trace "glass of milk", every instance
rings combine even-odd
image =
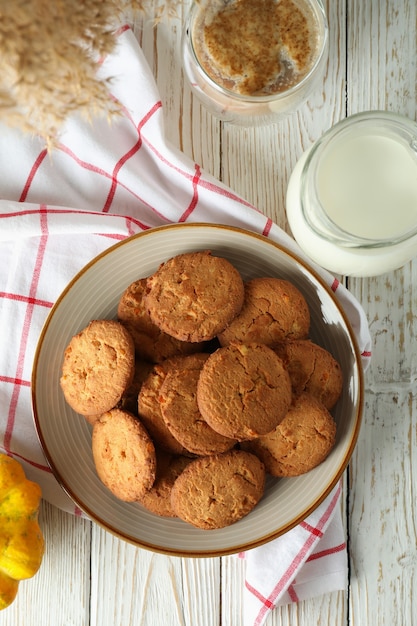
[[[182,51],[184,74],[195,95],[210,112],[222,120],[245,126],[264,124],[280,119],[298,108],[310,95],[323,77],[328,55],[328,25],[322,0],[196,0],[191,6],[183,32]]]
[[[401,267],[417,254],[417,123],[398,114],[382,111],[369,111],[348,117],[331,128],[301,157],[292,174],[288,185],[286,206],[288,221],[294,237],[306,254],[320,265],[336,273],[357,276],[377,275]]]

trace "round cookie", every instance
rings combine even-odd
[[[135,353],[133,340],[130,334],[119,322],[112,320],[94,320],[84,329],[72,338],[65,351],[60,382],[67,403],[78,413],[89,416],[103,413],[115,407],[130,384],[134,375],[135,359]]]
[[[192,459],[188,457],[171,455],[162,451],[157,451],[156,458],[157,458],[156,477],[153,486],[140,497],[139,502],[148,510],[156,515],[163,517],[176,517],[171,504],[171,492],[175,481]]]
[[[235,439],[225,437],[212,429],[202,416],[198,408],[197,399],[197,386],[200,374],[200,370],[175,369],[167,373],[160,392],[160,403],[162,416],[168,428],[175,438],[190,452],[197,455],[209,455],[224,452],[230,449],[237,443]]]
[[[137,501],[154,483],[156,472],[156,458],[154,445],[143,425],[132,415],[127,412],[117,409],[105,413],[94,423],[92,437],[92,452],[97,474],[105,486],[119,499],[128,502]]]
[[[178,255],[163,263],[153,275],[148,278],[145,301],[151,320],[163,331],[182,341],[197,342],[211,340],[227,326],[240,310],[243,304],[244,292],[243,280],[235,267],[225,258],[214,256],[208,250]]]
[[[265,469],[263,463],[254,455],[248,452],[240,450],[232,450],[222,454],[203,457],[193,460],[184,470],[174,483],[171,494],[171,501],[173,510],[179,518],[199,528],[209,530],[229,526],[245,516],[254,508],[263,495],[265,482]]]
[[[220,343],[223,347],[234,341],[249,343],[256,342],[270,345],[288,338],[307,338],[310,327],[310,313],[308,305],[302,293],[290,281],[271,277],[262,277],[253,279],[245,283],[245,295],[243,307],[240,312],[218,337]]]
[[[228,346],[220,348],[208,358],[201,371],[197,388],[197,400],[199,409],[204,418],[213,429],[225,436],[241,441],[256,438],[273,430],[284,417],[291,403],[292,395],[290,378],[281,360],[272,349],[262,344],[232,344]]]
[[[164,450],[173,454],[186,454],[187,450],[176,440],[166,425],[161,413],[160,400],[160,392],[167,373],[172,369],[180,367],[189,369],[200,368],[202,362],[206,360],[209,355],[204,353],[197,353],[197,354],[181,357],[172,357],[155,366],[142,385],[141,389],[138,396],[138,413],[139,417],[144,424],[155,443]]]
[[[292,385],[293,393],[299,394],[305,391],[311,394],[324,404],[329,411],[335,405],[341,394],[343,385],[343,377],[340,365],[332,355],[325,349],[309,340],[290,340],[272,347],[283,361],[286,368],[289,373]]]
[[[292,406],[283,420],[273,432],[247,444],[249,449],[261,459],[268,473],[277,477],[288,477],[301,475],[311,470],[322,462],[330,452],[334,445],[336,434],[336,423],[327,409],[315,398],[305,392],[294,399]]]
[[[135,345],[136,357],[156,363],[176,355],[185,355],[202,350],[202,346],[197,343],[181,341],[162,331],[151,320],[144,302],[144,296],[146,291],[147,279],[143,278],[136,281],[129,285],[122,295],[119,301],[117,314],[119,319],[132,335]]]

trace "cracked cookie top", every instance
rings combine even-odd
[[[225,527],[237,521],[248,514],[256,505],[263,495],[265,482],[265,469],[263,464],[255,455],[241,450],[233,450],[221,454],[201,457],[191,462],[176,480],[171,493],[171,503],[174,511],[179,518],[197,527],[207,530]]]
[[[227,326],[240,310],[243,304],[244,292],[243,281],[239,272],[231,263],[224,258],[212,255],[209,250],[180,254],[163,263],[153,275],[148,278],[145,301],[151,320],[163,331],[182,341],[198,342],[211,340]]]
[[[135,351],[133,339],[130,334],[119,322],[112,320],[94,320],[85,328],[72,338],[65,351],[60,382],[66,401],[77,412],[86,416],[98,415],[114,408],[133,379],[135,364]]]
[[[240,312],[218,337],[220,343],[224,346],[233,341],[246,342],[257,342],[269,345],[288,339],[302,339],[308,336],[310,328],[310,311],[307,303],[302,293],[289,281],[282,279],[270,277],[259,277],[246,282],[244,286],[244,303]]]
[[[336,430],[336,425],[332,416],[322,403],[308,393],[304,393],[295,398],[286,416],[274,431],[260,438],[245,445],[263,461],[267,472],[273,476],[280,477],[298,476],[311,470],[322,462],[328,455],[335,444]]]
[[[211,355],[202,367],[197,388],[197,400],[200,411],[204,418],[213,429],[227,437],[235,438],[240,441],[256,438],[273,430],[284,417],[291,403],[292,394],[290,378],[281,360],[270,347],[260,344],[236,344],[220,348]]]

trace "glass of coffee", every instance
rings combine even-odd
[[[299,107],[311,94],[323,76],[328,54],[328,26],[325,11],[321,0],[195,0],[192,5],[184,27],[182,50],[184,71],[192,90],[209,111],[222,120],[241,125],[253,125],[269,123],[284,117]]]

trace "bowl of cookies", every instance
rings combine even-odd
[[[307,517],[331,491],[347,466],[358,437],[363,407],[363,378],[360,355],[353,330],[336,297],[312,268],[283,246],[257,234],[237,228],[213,224],[176,224],[146,230],[107,249],[80,271],[61,294],[46,320],[36,351],[32,379],[32,402],[35,425],[44,453],[58,482],[82,511],[102,527],[128,542],[158,552],[180,556],[205,557],[229,554],[253,548],[282,535]]]

